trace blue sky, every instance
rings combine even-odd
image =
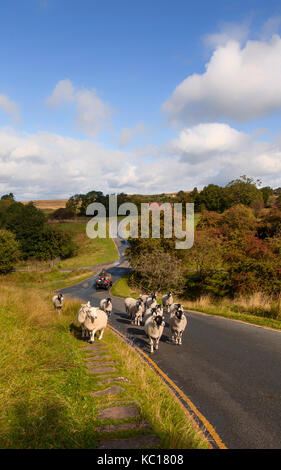
[[[200,187],[212,182],[224,184],[230,179],[245,173],[274,186],[281,186],[281,137],[280,130],[281,90],[281,42],[280,38],[281,6],[277,1],[155,1],[31,0],[2,0],[0,7],[0,193],[13,191],[18,199],[42,199],[50,197],[67,197],[76,192],[99,189],[109,193],[118,191],[152,193]]]

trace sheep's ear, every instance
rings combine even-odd
[[[90,301],[88,301],[87,304],[88,307],[90,307]]]

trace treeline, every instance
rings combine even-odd
[[[221,213],[233,206],[239,204],[255,208],[258,210],[264,207],[268,207],[274,194],[278,194],[278,190],[274,191],[270,186],[258,188],[259,181],[256,182],[252,179],[242,175],[240,178],[230,182],[224,187],[218,185],[210,184],[204,187],[202,191],[198,191],[196,187],[191,191],[180,191],[175,194],[140,195],[136,194],[130,195],[123,193],[117,194],[118,206],[126,202],[130,202],[136,204],[140,213],[141,203],[152,202],[168,202],[173,203],[177,202],[186,203],[194,203],[195,212],[201,212],[205,210]],[[88,205],[94,202],[103,204],[108,214],[109,195],[104,194],[100,191],[91,191],[85,194],[77,194],[71,197],[68,201],[65,209],[59,209],[50,216],[53,218],[71,218],[76,216],[85,216]]]
[[[70,235],[50,226],[43,212],[35,207],[32,203],[25,205],[14,200],[13,194],[3,195],[0,201],[0,273],[6,273],[12,270],[16,262],[20,259],[26,260],[33,259],[44,261],[58,257],[65,258],[72,256],[76,253],[77,249]]]

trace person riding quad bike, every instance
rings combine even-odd
[[[103,268],[101,272],[99,273],[97,278],[95,284],[96,289],[107,289],[107,290],[112,286],[111,275],[109,272],[108,274],[104,268]]]

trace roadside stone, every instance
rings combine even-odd
[[[102,362],[91,362],[87,363],[87,365],[88,367],[93,369],[97,367],[111,365],[116,364],[116,361],[106,361]]]
[[[110,356],[101,356],[99,357],[92,357],[86,358],[87,364],[99,364],[101,360],[102,361],[107,361],[112,360],[112,357]]]
[[[132,438],[125,439],[101,440],[98,449],[133,449],[150,448],[154,448],[160,445],[160,439],[156,435],[150,434],[145,435]]]
[[[138,423],[133,422],[131,423],[125,423],[114,425],[109,425],[101,426],[96,428],[96,431],[100,433],[112,433],[120,431],[133,430],[152,430],[150,424],[146,422],[142,422]]]
[[[102,396],[115,395],[126,391],[125,390],[123,387],[115,385],[108,388],[107,389],[95,392],[91,392],[90,395],[93,396]]]
[[[114,367],[98,367],[93,369],[89,369],[89,372],[95,374],[104,374],[108,373],[117,372],[117,369]]]
[[[84,351],[97,351],[103,348],[106,348],[106,346],[102,344],[98,343],[94,343],[91,345],[89,344],[81,349]]]
[[[111,383],[116,382],[121,382],[130,383],[130,380],[127,379],[123,377],[115,377],[111,378],[107,378],[101,382],[98,383],[102,385]]]
[[[98,417],[100,419],[120,419],[135,418],[139,417],[139,412],[135,405],[129,405],[127,406],[123,406],[107,408],[99,410]]]

